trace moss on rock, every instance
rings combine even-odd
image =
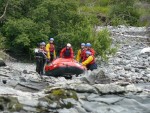
[[[2,97],[4,96],[0,97],[0,111],[9,110],[7,111],[13,112],[22,110],[23,106],[23,105],[19,103],[17,98],[13,97]]]
[[[69,108],[73,107],[73,104],[70,102],[66,103],[68,104],[62,103],[59,101],[65,99],[69,98],[73,98],[74,100],[78,100],[78,98],[76,92],[72,90],[58,89],[52,89],[50,93],[49,91],[49,94],[43,99],[46,101],[50,104],[55,103],[53,102],[57,103],[57,107],[65,108]]]
[[[71,90],[59,89],[53,89],[49,95],[47,95],[47,99],[48,98],[52,100],[57,100],[69,98],[74,98],[72,99],[78,100],[78,98],[75,91]]]
[[[68,104],[62,104],[60,105],[64,108],[67,108],[68,109],[73,107],[74,105],[70,102],[66,103]]]
[[[37,113],[48,113],[49,112],[48,109],[49,108],[45,108],[40,105],[38,105],[36,109],[37,111]]]

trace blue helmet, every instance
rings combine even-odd
[[[85,46],[85,43],[81,43],[81,46]]]
[[[87,42],[86,47],[91,47],[91,45],[92,44],[88,43]]]
[[[51,38],[48,40],[53,41],[54,41],[54,38]]]
[[[90,51],[86,51],[86,54],[91,55],[91,52]]]
[[[41,46],[45,46],[47,44],[45,42],[41,42],[40,44]]]

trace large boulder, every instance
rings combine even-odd
[[[100,92],[98,93],[105,94],[120,94],[125,93],[125,88],[121,86],[113,84],[94,84],[96,85],[92,85]]]
[[[106,84],[111,83],[111,78],[108,77],[103,70],[96,70],[94,71],[86,73],[88,74],[88,76],[81,78],[81,81],[87,82],[89,84]]]
[[[2,66],[6,66],[6,65],[3,59],[1,57],[0,60],[0,68]]]

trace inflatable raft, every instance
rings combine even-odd
[[[60,76],[65,76],[78,75],[82,73],[86,70],[86,68],[80,64],[75,60],[73,59],[59,58],[55,60],[50,64],[45,66],[45,74],[48,76],[57,76],[55,77]]]

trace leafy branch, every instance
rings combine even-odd
[[[4,10],[3,14],[0,16],[0,21],[3,19],[6,14],[9,2],[9,0],[7,0]]]

